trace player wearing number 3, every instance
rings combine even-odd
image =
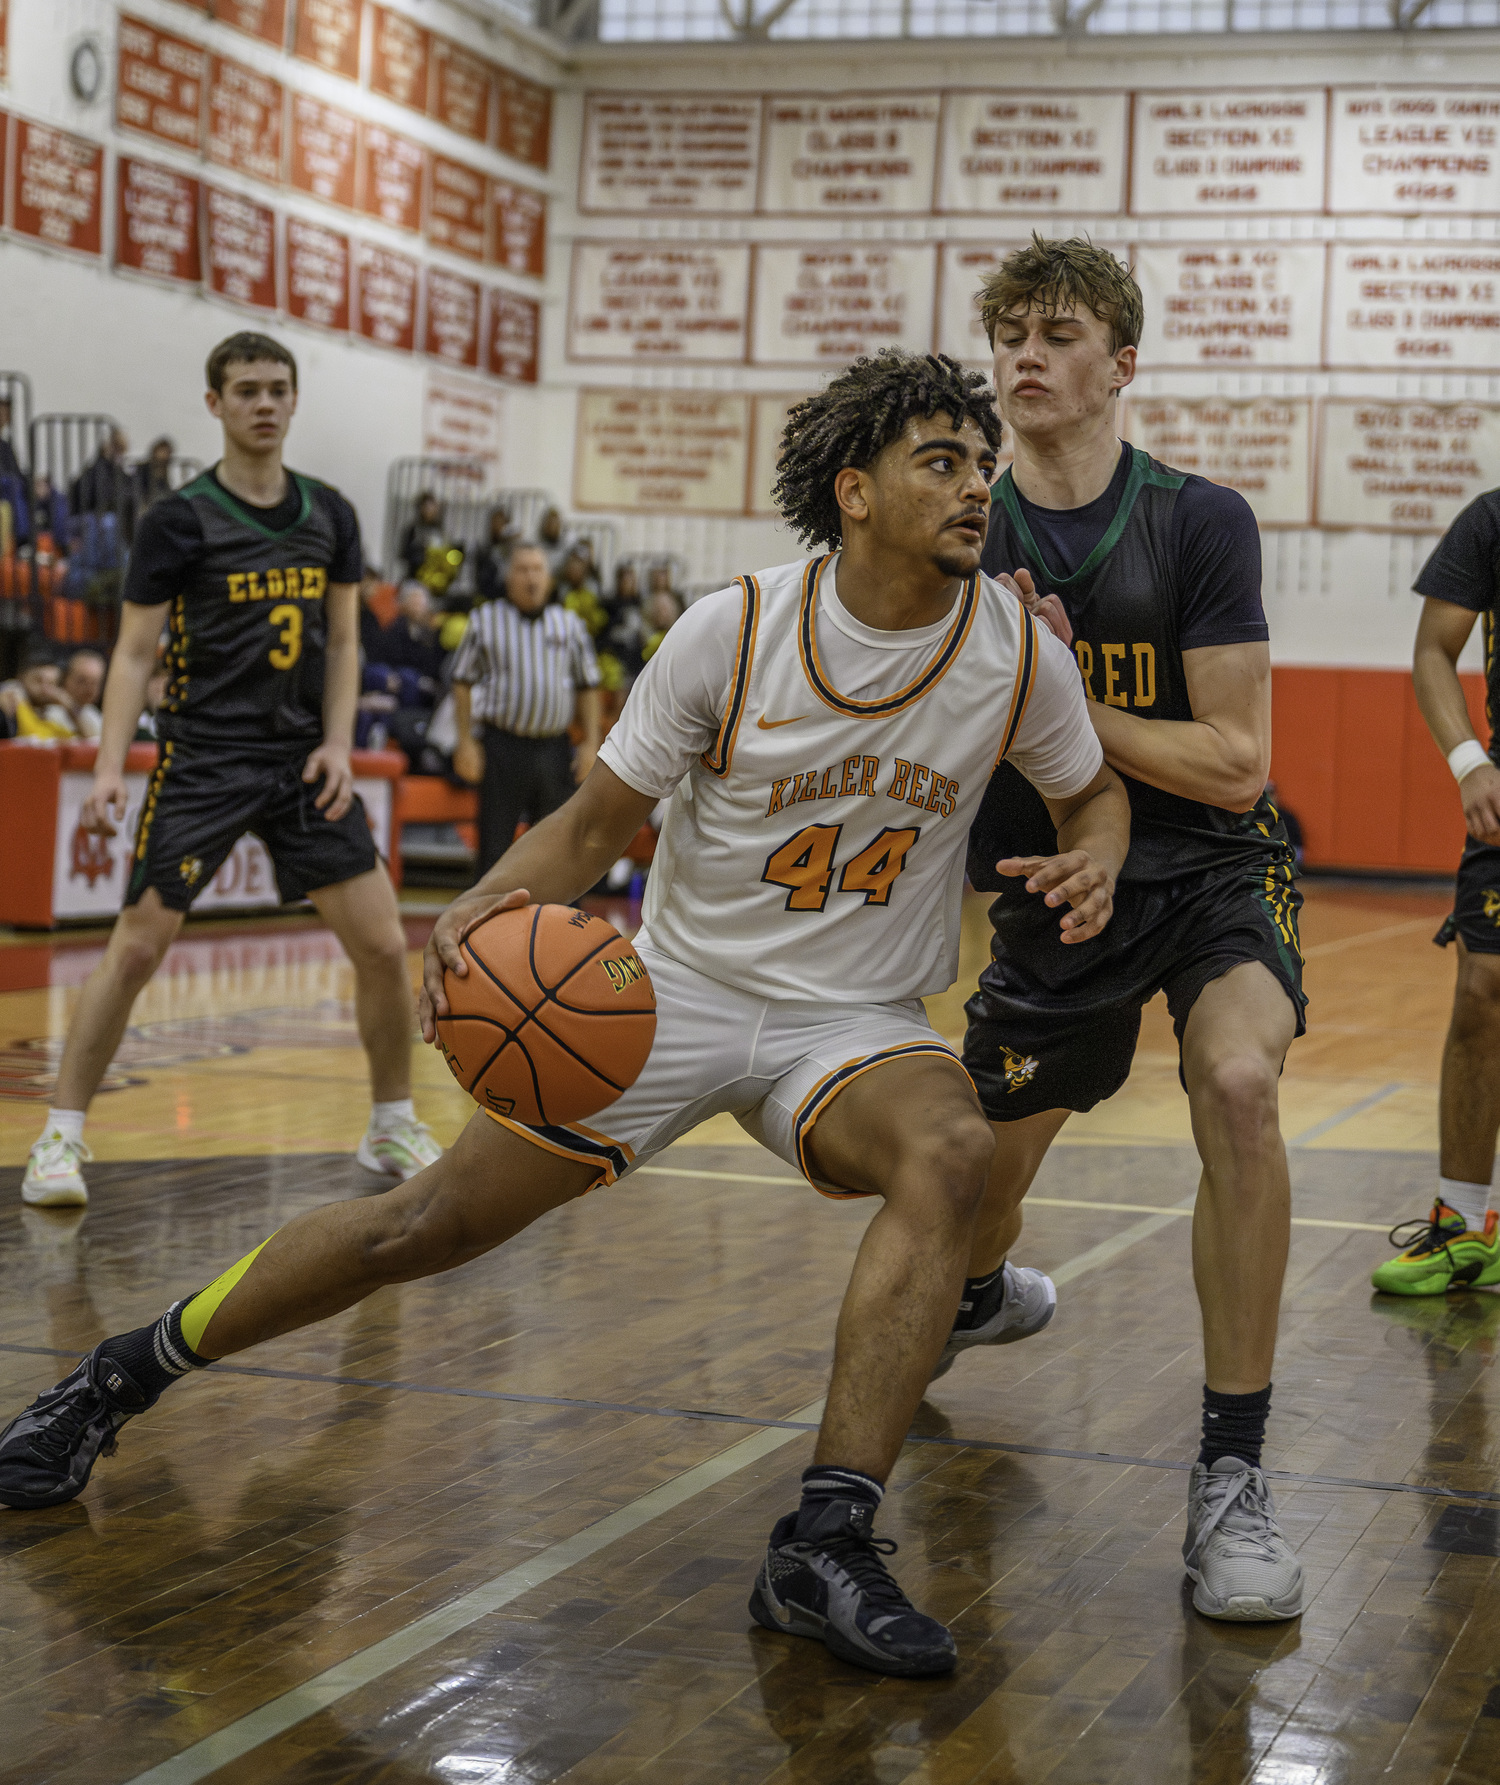
[[[1113,883],[1128,846],[1128,800],[1095,740],[1073,658],[1008,592],[979,573],[1000,425],[982,381],[949,361],[887,353],[856,365],[790,414],[776,492],[785,519],[806,539],[843,549],[747,577],[692,606],[641,676],[586,782],[563,808],[530,830],[437,924],[425,966],[424,1033],[447,1011],[443,971],[465,972],[456,943],[477,920],[509,904],[570,901],[594,883],[661,799],[670,799],[637,947],[656,987],[656,1045],[636,1084],[586,1124],[534,1128],[480,1111],[445,1158],[389,1194],[311,1212],[153,1326],[111,1340],[0,1436],[0,1501],[35,1506],[73,1497],[112,1431],[189,1368],[330,1315],[389,1283],[441,1272],[499,1245],[547,1211],[628,1174],[712,1114],[724,1111],[828,1194],[883,1198],[863,1238],[838,1323],[828,1403],[800,1507],[776,1524],[750,1609],[768,1629],[822,1639],[838,1656],[890,1674],[941,1674],[955,1663],[950,1632],[914,1609],[886,1570],[870,1527],[886,1481],[952,1325],[994,1140],[958,1058],[927,1024],[920,1000],[955,978],[966,835],[997,758],[1007,755],[1048,803],[1061,854],[1000,864],[1045,898],[1067,942],[1088,946],[1110,917]],[[1011,1313],[1017,1337],[1049,1318],[1050,1286],[1039,1273],[1019,1273]]]
[[[282,467],[282,445],[297,402],[296,366],[288,351],[264,335],[241,333],[216,346],[207,362],[207,405],[223,426],[224,452],[216,467],[149,509],[137,529],[106,692],[94,784],[83,810],[84,827],[113,838],[126,810],[124,765],[166,626],[168,685],[157,716],[159,753],[131,843],[125,899],[104,959],[85,986],[69,1032],[52,1109],[28,1163],[21,1194],[29,1204],[85,1204],[83,1123],[87,1108],[123,1036],[135,997],[154,973],[195,898],[208,887],[240,835],[249,829],[266,843],[284,902],[309,896],[355,965],[358,1024],[370,1065],[374,1108],[356,1157],[369,1169],[405,1178],[432,1161],[440,1151],[410,1103],[411,1016],[405,944],[395,899],[352,782],[350,750],[358,691],[358,584],[362,571],[358,521],[338,492]]]

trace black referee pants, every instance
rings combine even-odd
[[[485,759],[480,795],[479,842],[476,878],[482,876],[509,848],[520,820],[535,824],[565,803],[574,790],[571,743],[566,733],[544,738],[524,737],[484,724],[480,733]]]

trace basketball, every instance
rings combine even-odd
[[[533,905],[492,915],[471,929],[460,944],[468,976],[444,975],[450,1014],[437,1021],[439,1045],[455,1078],[482,1108],[534,1127],[581,1120],[607,1106],[636,1080],[650,1053],[656,1026],[655,996],[648,973],[631,943],[604,919],[560,905]]]

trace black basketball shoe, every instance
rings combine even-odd
[[[114,1454],[118,1429],[153,1403],[117,1364],[101,1358],[97,1349],[64,1380],[41,1395],[0,1433],[0,1504],[19,1509],[45,1508],[72,1500],[83,1490],[98,1456]]]
[[[799,1533],[797,1513],[788,1514],[776,1523],[748,1606],[752,1617],[767,1630],[819,1639],[839,1659],[883,1673],[911,1678],[949,1673],[957,1663],[957,1648],[947,1627],[917,1611],[884,1566],[882,1557],[897,1550],[894,1541],[872,1538],[873,1507],[861,1500],[831,1500]]]

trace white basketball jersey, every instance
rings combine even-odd
[[[966,835],[996,761],[1007,754],[1045,795],[1067,797],[1089,784],[1102,760],[1072,656],[1005,589],[981,574],[966,582],[946,621],[913,634],[864,628],[836,601],[836,556],[823,556],[752,575],[689,608],[637,683],[600,756],[626,782],[652,797],[671,796],[646,895],[643,927],[655,946],[709,977],[774,1000],[858,1002],[903,1000],[945,990],[957,975]]]

